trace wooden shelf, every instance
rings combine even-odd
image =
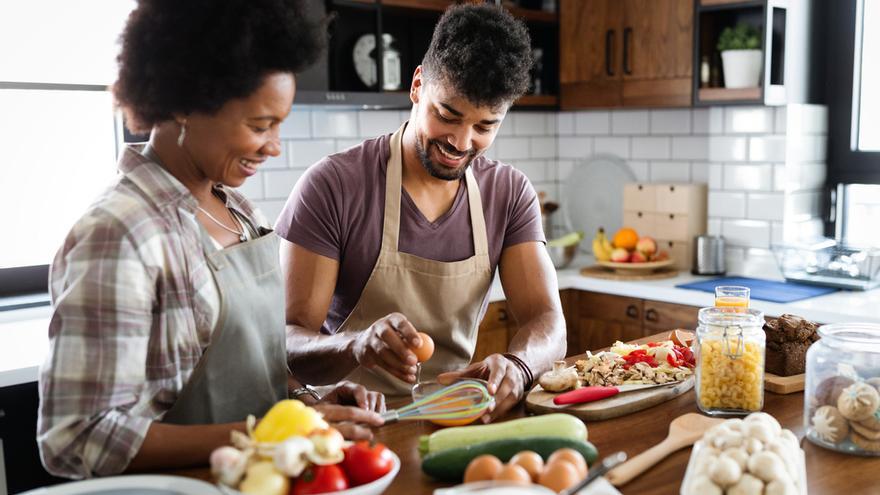
[[[382,0],[381,5],[384,7],[393,7],[442,12],[455,2],[449,0]],[[360,0],[372,3],[372,0]]]
[[[710,102],[714,101],[721,102],[746,101],[759,101],[762,97],[762,87],[754,87],[752,88],[739,88],[735,89],[721,88],[700,88],[698,94],[698,100],[701,102]]]
[[[709,7],[720,6],[735,5],[739,4],[745,7],[756,5],[761,5],[764,3],[759,0],[700,0],[699,5],[702,7]]]
[[[513,104],[516,106],[535,106],[550,107],[558,105],[559,100],[557,95],[524,95]]]
[[[541,10],[518,8],[520,7],[507,7],[510,12],[515,16],[520,18],[526,21],[548,23],[552,24],[554,23],[558,23],[558,18],[556,12],[549,12]]]
[[[376,4],[374,0],[347,0],[348,2],[360,4],[381,6],[382,7],[403,8],[408,9],[441,12],[445,11],[449,6],[457,3],[452,0],[381,0],[381,4]],[[558,19],[556,13],[532,9],[526,9],[518,7],[506,7],[513,15],[529,22],[554,23],[558,23]]]

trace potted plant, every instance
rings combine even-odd
[[[733,27],[727,27],[722,31],[717,44],[717,48],[721,53],[724,76],[725,88],[735,88],[758,87],[760,78],[762,57],[761,44],[761,35],[759,29],[744,23],[740,23]]]

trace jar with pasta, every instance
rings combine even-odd
[[[696,371],[696,394],[699,410],[711,415],[732,414],[746,414],[761,410],[763,406],[764,391],[763,387],[765,351],[765,334],[762,328],[764,321],[762,312],[752,309],[741,312],[729,312],[724,308],[710,307],[699,310],[699,324],[695,341]]]

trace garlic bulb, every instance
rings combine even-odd
[[[327,429],[315,432],[309,435],[308,439],[313,444],[314,448],[310,451],[306,453],[307,458],[316,465],[327,465],[336,464],[342,461],[344,456],[345,441],[341,433],[334,429]]]
[[[232,487],[236,486],[244,475],[247,465],[249,456],[235,448],[230,446],[216,448],[210,455],[210,463],[212,475],[220,483]]]
[[[276,446],[273,456],[272,455],[275,468],[286,476],[293,477],[298,477],[305,469],[309,464],[307,456],[314,451],[314,446],[312,442],[303,437],[291,437]]]

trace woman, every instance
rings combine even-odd
[[[252,205],[232,188],[241,186],[267,158],[280,155],[279,126],[290,110],[295,90],[294,73],[312,63],[323,47],[323,25],[308,20],[295,0],[190,0],[179,2],[140,0],[122,35],[119,78],[113,89],[133,131],[151,131],[147,146],[126,148],[119,160],[121,176],[76,223],[53,262],[50,279],[54,310],[50,326],[50,351],[40,377],[41,400],[38,439],[44,465],[53,474],[75,478],[205,464],[213,448],[228,443],[231,429],[243,430],[247,414],[261,415],[299,384],[290,376],[285,352],[284,291],[278,264],[278,240]],[[369,437],[369,430],[352,422],[380,425],[384,398],[351,383],[341,383],[316,407],[349,438]],[[360,408],[329,403],[357,404]]]

